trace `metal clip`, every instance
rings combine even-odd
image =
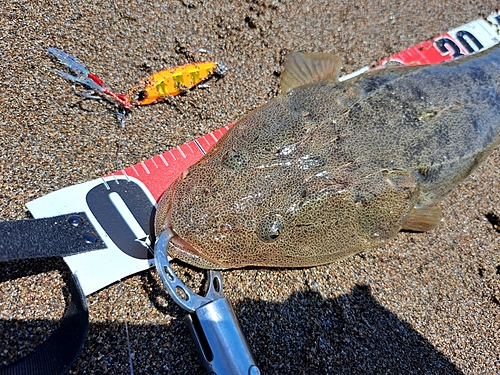
[[[184,285],[177,277],[170,266],[167,254],[168,244],[173,235],[170,231],[166,230],[158,237],[155,247],[155,265],[162,281],[170,295],[178,305],[189,312],[185,319],[203,365],[208,375],[259,375],[260,371],[247,343],[235,314],[228,299],[222,296],[222,279],[219,271],[208,270],[208,291],[205,297],[196,294]]]

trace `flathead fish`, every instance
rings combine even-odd
[[[281,81],[282,94],[238,121],[203,159],[193,166],[166,191],[158,207],[155,226],[157,234],[169,227],[175,235],[170,242],[169,255],[200,268],[222,269],[249,266],[282,267],[305,267],[329,263],[383,244],[402,230],[426,231],[435,227],[441,221],[441,212],[437,204],[487,157],[500,141],[500,48],[496,47],[477,54],[437,65],[385,68],[371,71],[344,82],[337,81],[340,60],[334,55],[293,53],[286,63]]]

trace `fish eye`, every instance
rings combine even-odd
[[[271,242],[276,240],[280,235],[283,231],[285,227],[285,223],[282,217],[278,214],[273,214],[275,215],[270,215],[263,217],[260,221],[258,225],[258,234],[259,238],[265,242]]]
[[[225,167],[229,169],[238,170],[242,169],[246,163],[248,159],[248,152],[244,149],[237,150],[231,149],[222,155],[221,160],[221,164]]]

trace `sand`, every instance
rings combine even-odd
[[[259,1],[148,1],[38,2],[2,1],[0,25],[0,221],[30,217],[23,204],[58,189],[95,178],[143,160],[231,122],[276,95],[284,57],[291,50],[331,52],[343,57],[343,73],[351,72],[384,57],[494,11],[499,3],[490,0],[478,5],[468,1]],[[230,298],[263,374],[369,374],[500,374],[500,234],[498,224],[500,212],[500,150],[495,151],[477,171],[441,204],[445,219],[438,229],[425,234],[403,233],[384,247],[329,266],[295,270],[252,269],[223,272],[225,294]],[[167,297],[153,270],[129,277],[89,297],[90,329],[85,346],[71,370],[72,374],[129,374],[131,361],[134,374],[202,374],[194,347],[182,320],[184,312]],[[69,84],[54,74],[55,63],[45,53],[48,46],[58,47],[80,58],[118,91],[125,91],[153,71],[189,62],[189,52],[199,47],[209,48],[214,58],[231,68],[223,79],[210,81],[210,89],[198,89],[158,105],[134,109],[122,133],[111,105],[74,96]],[[0,364],[26,354],[55,328],[65,309],[64,263],[57,259],[0,264]],[[186,266],[178,266],[180,275],[196,286],[201,276]],[[129,331],[130,356],[126,336],[126,323]]]

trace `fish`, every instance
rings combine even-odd
[[[437,65],[395,66],[375,69],[340,83],[338,78],[341,60],[333,54],[293,52],[286,62],[281,78],[281,94],[240,119],[201,160],[182,174],[164,193],[158,205],[155,220],[156,235],[168,230],[173,234],[168,251],[170,256],[196,267],[208,269],[230,269],[246,267],[311,267],[330,263],[385,244],[402,230],[423,232],[434,228],[443,220],[439,202],[463,181],[499,145],[500,137],[500,47],[494,47],[481,52]]]

